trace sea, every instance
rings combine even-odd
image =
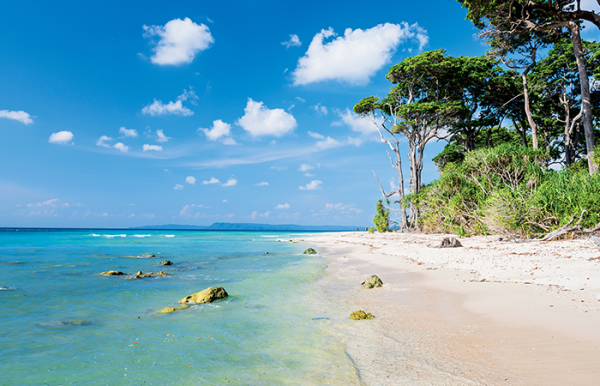
[[[336,333],[318,281],[325,275],[326,260],[318,255],[306,255],[302,253],[308,246],[298,242],[306,233],[215,231],[0,229],[0,385],[348,385],[360,385],[359,375]],[[211,286],[223,286],[230,296],[225,299],[165,314],[159,310],[177,305],[180,299]],[[163,271],[169,275],[134,279],[138,270],[144,273]],[[128,274],[123,276],[105,276],[100,272],[118,270]],[[161,265],[162,260],[172,261],[173,265]]]

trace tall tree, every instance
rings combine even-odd
[[[579,74],[582,99],[582,121],[584,128],[588,161],[588,166],[590,174],[598,173],[598,166],[594,160],[594,147],[595,143],[589,81],[586,69],[580,33],[580,21],[583,19],[592,21],[599,27],[597,13],[580,10],[580,0],[512,0],[508,1],[498,0],[457,0],[468,9],[467,19],[471,20],[477,28],[496,30],[506,35],[525,38],[534,34],[561,30],[566,27],[570,32]]]

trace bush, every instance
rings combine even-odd
[[[374,234],[375,230],[376,229],[372,227],[368,229],[368,233],[373,234]]]
[[[381,233],[389,231],[389,209],[384,207],[382,200],[378,200],[376,207],[376,214],[373,221],[377,231]]]

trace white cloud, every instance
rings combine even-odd
[[[302,43],[301,42],[297,34],[290,34],[290,38],[289,41],[283,42],[281,44],[286,46],[286,48],[289,48],[291,46],[301,46]]]
[[[157,142],[166,142],[171,138],[164,135],[163,130],[159,130],[161,129],[157,130],[156,131],[157,137]]]
[[[237,185],[237,181],[238,182],[234,177],[232,177],[228,179],[229,180],[221,185],[224,187],[229,187]]]
[[[5,118],[15,120],[27,125],[28,124],[32,124],[33,120],[31,119],[29,114],[23,111],[18,111],[0,110],[0,118]]]
[[[211,141],[215,141],[221,139],[222,142],[227,145],[235,145],[236,143],[234,139],[230,137],[231,131],[231,125],[219,119],[214,121],[211,129],[199,128],[198,131],[202,131],[206,135],[207,139]]]
[[[128,152],[129,148],[129,147],[120,142],[119,142],[114,145],[114,148],[122,152]]]
[[[284,171],[288,169],[286,166],[271,166],[270,169],[278,171]]]
[[[269,109],[260,102],[256,102],[249,98],[245,110],[245,115],[237,120],[236,124],[240,126],[254,136],[271,135],[279,137],[287,133],[292,130],[297,126],[297,122],[293,116],[282,109]]]
[[[306,100],[300,97],[295,97],[295,99],[299,100],[301,102],[306,102]]]
[[[217,184],[221,182],[217,179],[213,177],[211,177],[211,179],[207,181],[203,181],[204,186],[205,185],[212,184]]]
[[[339,212],[343,214],[346,214],[350,216],[354,216],[359,214],[364,211],[361,209],[357,209],[354,204],[332,203],[326,203],[325,209],[320,211],[321,214],[329,212]]]
[[[161,151],[163,150],[163,146],[145,144],[143,146],[143,151]]]
[[[110,148],[110,145],[105,143],[104,141],[109,141],[113,139],[107,136],[103,135],[97,140],[96,145],[99,146]]]
[[[50,199],[46,201],[39,203],[32,203],[25,205],[28,207],[32,207],[51,206],[56,207],[57,202],[58,204],[59,199],[53,198],[55,199]]]
[[[327,149],[342,146],[342,143],[328,136],[328,137],[322,140],[316,142],[316,146],[320,149]]]
[[[52,143],[63,143],[61,144],[69,143],[73,138],[73,133],[72,133],[68,131],[59,131],[61,132],[53,133],[49,138],[49,142]]]
[[[179,184],[177,184],[174,186],[174,190],[183,190],[184,188],[184,186]]]
[[[137,137],[138,135],[137,131],[134,129],[126,129],[125,127],[121,127],[119,130],[119,133],[126,137]]]
[[[375,73],[390,61],[399,44],[409,39],[417,40],[421,49],[427,42],[427,32],[416,24],[410,25],[406,23],[398,24],[385,23],[366,30],[358,29],[346,29],[343,37],[338,37],[332,41],[324,43],[325,39],[336,36],[332,28],[324,29],[315,35],[305,55],[299,59],[297,67],[293,74],[295,86],[333,79],[354,84],[366,84]]]
[[[187,63],[191,63],[198,53],[208,48],[214,41],[209,29],[206,25],[202,24],[198,25],[188,18],[183,19],[185,20],[177,19],[171,20],[163,26],[143,26],[145,32],[143,36],[149,38],[157,36],[159,40],[153,50],[156,53],[150,58],[152,63],[160,65],[177,65]]]
[[[314,167],[307,164],[301,164],[298,170],[302,172],[306,172],[306,171],[314,169]]]
[[[192,176],[188,176],[185,181],[190,184],[193,185],[195,185],[196,181],[196,178]]]
[[[266,212],[262,214],[260,214],[256,211],[253,211],[251,215],[252,219],[256,219],[258,217],[262,217],[267,218],[269,217],[271,212],[269,211]]]
[[[318,186],[323,183],[319,180],[313,180],[305,186],[300,186],[299,189],[302,190],[311,190],[322,189]]]
[[[225,199],[222,200],[223,203],[227,203],[228,201]]]
[[[352,131],[357,132],[363,135],[368,136],[374,136],[378,135],[378,131],[376,126],[369,118],[363,117],[352,112],[347,108],[343,111],[336,111],[341,119],[341,121],[334,122],[334,125],[346,125],[350,127]],[[383,122],[380,118],[377,121],[379,125]]]
[[[260,182],[256,184],[254,185],[256,186],[267,186],[270,184],[267,182],[262,181],[264,182]]]
[[[159,100],[154,99],[154,102],[146,106],[142,109],[142,113],[153,116],[168,115],[173,115],[190,116],[194,113],[186,107],[183,106],[181,100],[174,102],[171,101],[167,104],[163,104],[163,102]]]
[[[318,115],[326,115],[328,114],[328,110],[326,106],[324,106],[319,103],[317,105],[313,106],[312,107]]]
[[[279,204],[274,208],[277,209],[289,209],[290,207],[291,206],[287,203],[283,204]]]
[[[179,216],[184,216],[188,215],[187,211],[190,209],[190,205],[185,205],[180,212]]]
[[[312,137],[312,138],[319,139],[323,139],[326,138],[322,135],[318,133],[314,132],[308,131],[308,135]]]

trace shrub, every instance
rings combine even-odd
[[[373,221],[377,231],[381,233],[389,231],[389,209],[384,207],[382,200],[378,200],[376,207],[376,214]]]

